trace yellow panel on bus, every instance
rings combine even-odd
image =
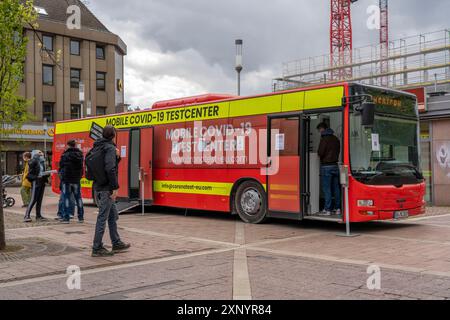
[[[229,116],[232,117],[249,116],[254,115],[274,113],[281,113],[281,103],[282,95],[275,95],[273,96],[267,96],[255,98],[239,100],[235,101],[231,101],[230,106],[230,112]]]
[[[310,91],[306,91],[305,96],[305,109],[314,109],[334,107],[342,107],[342,99],[344,95],[344,87],[340,86],[341,87],[336,87],[314,90]]]
[[[303,92],[294,92],[296,93],[292,93],[284,94],[282,98],[282,112],[287,112],[303,110],[304,109],[304,105],[305,93]]]

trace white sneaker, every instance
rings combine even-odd
[[[325,210],[321,212],[320,211],[319,215],[324,216],[331,216],[332,215],[331,211],[325,211]]]
[[[341,215],[341,211],[342,210],[338,209],[335,211],[335,215]]]

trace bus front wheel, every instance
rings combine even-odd
[[[237,212],[242,220],[247,223],[257,224],[261,223],[265,221],[267,216],[267,203],[266,194],[263,188],[260,184],[255,181],[244,181],[238,188],[236,192],[235,201],[235,207]]]

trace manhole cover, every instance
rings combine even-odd
[[[80,251],[80,249],[73,247],[68,246],[64,244],[44,239],[38,238],[27,238],[21,239],[11,240],[7,242],[8,248],[15,248],[18,250],[8,250],[0,252],[0,263],[4,262],[11,261],[21,260],[33,257],[46,256],[59,256],[68,254]]]

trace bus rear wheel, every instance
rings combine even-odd
[[[262,223],[266,220],[267,216],[267,202],[265,190],[263,188],[260,184],[254,181],[245,181],[238,187],[234,201],[234,204],[237,212],[242,220],[247,223],[257,224]]]

